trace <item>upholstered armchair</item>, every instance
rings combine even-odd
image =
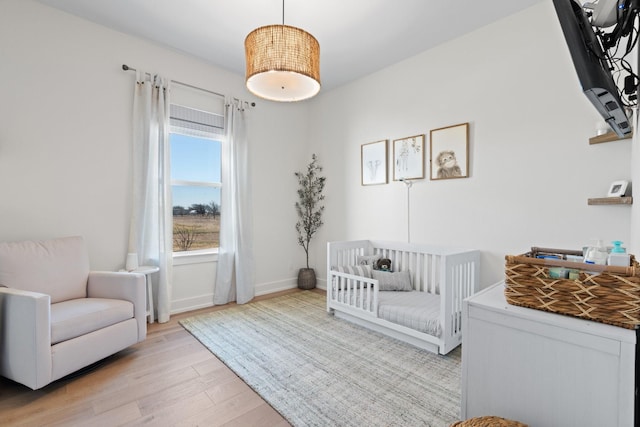
[[[68,237],[53,240],[0,243],[0,375],[25,385],[35,390],[136,343],[144,340],[146,335],[146,299],[144,275],[114,272],[90,272],[88,254],[82,237]]]

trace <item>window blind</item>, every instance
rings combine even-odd
[[[178,133],[191,136],[205,138],[217,139],[224,134],[224,116],[176,104],[170,104],[170,132],[174,133]]]

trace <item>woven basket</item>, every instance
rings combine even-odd
[[[450,427],[528,427],[527,425],[519,422],[504,418],[495,416],[484,416],[473,418],[463,421],[456,422],[450,425]]]
[[[509,304],[577,317],[630,329],[636,329],[640,324],[640,266],[632,255],[630,267],[601,266],[567,261],[560,259],[541,259],[537,256],[547,254],[582,255],[581,251],[533,248],[531,252],[517,256],[506,255],[506,276],[505,297]],[[550,277],[549,268],[561,267],[579,272],[578,277],[573,279],[554,278]]]

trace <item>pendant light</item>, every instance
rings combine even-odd
[[[274,101],[285,102],[300,101],[314,96],[320,91],[320,62],[319,57],[320,49],[318,41],[309,33],[299,28],[284,25],[284,0],[283,1],[282,25],[270,25],[257,28],[247,35],[245,42],[246,70],[246,84],[249,91],[259,97]]]

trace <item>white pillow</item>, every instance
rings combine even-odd
[[[372,269],[371,265],[349,265],[345,266],[340,266],[336,268],[338,272],[350,274],[354,275],[368,278],[372,278]]]
[[[372,278],[378,280],[379,284],[379,291],[413,291],[410,275],[409,271],[390,272],[379,270],[372,270]]]

